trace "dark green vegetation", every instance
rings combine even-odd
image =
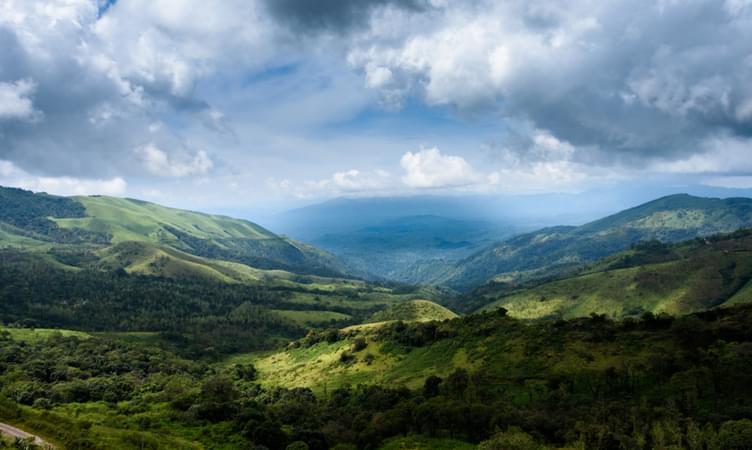
[[[646,312],[679,315],[717,307],[752,302],[752,232],[746,230],[727,235],[710,236],[676,244],[666,244],[656,241],[638,243],[628,250],[609,257],[566,278],[529,287],[506,283],[488,283],[463,299],[458,299],[452,303],[470,310],[481,307],[487,310],[503,306],[513,316],[523,318],[566,318],[587,316],[592,313],[609,315],[613,318],[634,317]]]
[[[66,448],[229,448],[334,448],[452,448],[516,448],[744,449],[752,429],[752,390],[752,306],[741,306],[677,318],[650,315],[618,323],[601,316],[567,321],[526,323],[495,312],[437,323],[397,323],[366,332],[337,332],[329,342],[304,339],[299,350],[316,354],[320,360],[333,345],[346,346],[348,355],[333,362],[344,370],[358,371],[360,364],[381,365],[387,358],[397,362],[380,367],[389,383],[373,380],[361,385],[338,384],[336,376],[319,378],[309,387],[281,386],[262,368],[238,361],[217,366],[182,359],[169,352],[106,339],[51,336],[45,340],[21,342],[0,334],[0,419],[37,433]],[[407,388],[398,380],[413,377]],[[366,347],[355,345],[362,338]]]
[[[397,434],[415,433],[474,442],[490,439],[498,444],[487,443],[480,448],[584,448],[593,449],[746,448],[752,423],[741,419],[752,417],[752,372],[752,306],[741,306],[677,318],[649,315],[616,323],[603,316],[552,322],[524,322],[495,312],[437,323],[397,323],[366,331],[346,332],[319,342],[309,336],[298,347],[257,360],[260,381],[268,390],[280,385],[311,388],[322,397],[349,407],[366,397],[369,413],[356,409],[347,427],[360,446]],[[352,388],[358,380],[384,387]],[[503,442],[526,442],[525,447],[503,446]],[[329,375],[324,377],[311,376],[307,368]],[[394,386],[409,386],[409,392]],[[746,443],[735,447],[733,440]]]
[[[306,313],[315,324],[346,324],[360,323],[376,311],[394,302],[431,292],[407,290],[400,295],[392,289],[353,281],[297,277],[295,283],[285,279],[271,279],[262,284],[229,283],[203,279],[186,279],[128,274],[125,270],[106,271],[63,264],[60,259],[72,264],[77,255],[7,250],[0,250],[0,321],[20,326],[71,328],[90,331],[151,332],[158,333],[157,338],[184,354],[215,357],[233,352],[267,348],[284,340],[301,336],[306,332],[304,326],[291,315]]]
[[[626,249],[637,242],[657,239],[666,242],[673,242],[720,233],[732,232],[742,228],[752,226],[752,199],[742,198],[718,199],[693,197],[688,195],[671,195],[578,227],[554,227],[515,237],[484,250],[458,263],[457,267],[434,281],[466,292],[490,280],[515,283],[533,279],[548,278],[570,272],[606,256]]]
[[[267,348],[303,335],[310,326],[342,326],[358,323],[390,304],[409,299],[442,296],[437,290],[370,284],[358,280],[322,276],[315,273],[335,274],[333,257],[303,244],[280,237],[250,222],[168,208],[135,200],[100,197],[65,198],[0,187],[0,320],[7,324],[50,328],[59,327],[88,331],[129,333],[180,351],[184,355],[218,357],[233,352]],[[283,268],[301,269],[291,273]]]

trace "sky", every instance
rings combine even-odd
[[[0,0],[0,184],[65,195],[99,194],[125,196],[196,209],[244,209],[283,208],[337,197],[442,194],[531,194],[592,191],[649,184],[681,190],[694,186],[752,188],[752,2],[748,0],[316,0],[117,0]]]

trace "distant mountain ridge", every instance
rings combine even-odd
[[[720,233],[725,233],[752,226],[752,198],[732,198],[724,199],[695,197],[685,194],[676,194],[658,199],[578,227],[568,226],[546,228],[538,231],[517,236],[483,250],[461,261],[452,269],[435,279],[434,283],[444,285],[462,291],[468,291],[490,280],[513,283],[531,279],[556,276],[625,249],[636,242],[655,239],[667,242],[673,242]]]

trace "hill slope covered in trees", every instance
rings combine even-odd
[[[680,315],[718,307],[752,302],[752,231],[744,230],[732,234],[701,238],[676,244],[663,244],[656,241],[638,244],[629,250],[609,257],[573,276],[527,288],[515,288],[502,283],[489,283],[466,298],[470,300],[469,308],[489,302],[484,311],[500,307],[507,309],[510,315],[523,318],[565,318],[586,316],[590,314],[606,314],[615,318],[638,316],[646,312]]]
[[[578,227],[555,227],[517,236],[475,254],[458,263],[455,268],[434,281],[462,291],[468,291],[490,280],[501,282],[514,282],[551,277],[569,272],[606,256],[626,249],[639,241],[658,240],[665,242],[676,242],[701,236],[732,232],[738,229],[752,226],[752,199],[744,198],[714,199],[679,194],[665,197]]]

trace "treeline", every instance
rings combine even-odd
[[[5,324],[26,327],[71,328],[92,331],[159,331],[181,346],[186,354],[223,354],[269,347],[275,338],[295,338],[306,332],[298,325],[270,311],[270,308],[282,302],[288,294],[281,291],[271,291],[262,287],[131,275],[122,271],[72,270],[59,268],[40,255],[0,249],[0,321]]]
[[[166,230],[176,237],[180,242],[187,246],[192,254],[203,257],[237,262],[261,269],[277,269],[300,273],[334,277],[342,276],[342,272],[337,269],[334,258],[323,254],[318,254],[316,250],[302,251],[283,238],[277,236],[263,239],[249,238],[202,239],[191,235],[173,227],[165,226]]]
[[[82,204],[70,198],[39,194],[20,189],[0,187],[0,226],[6,224],[12,227],[11,232],[32,238],[63,243],[78,243],[89,242],[103,244],[109,242],[110,237],[105,234],[76,229],[62,229],[48,217],[67,218],[77,218],[84,217],[86,212]]]

